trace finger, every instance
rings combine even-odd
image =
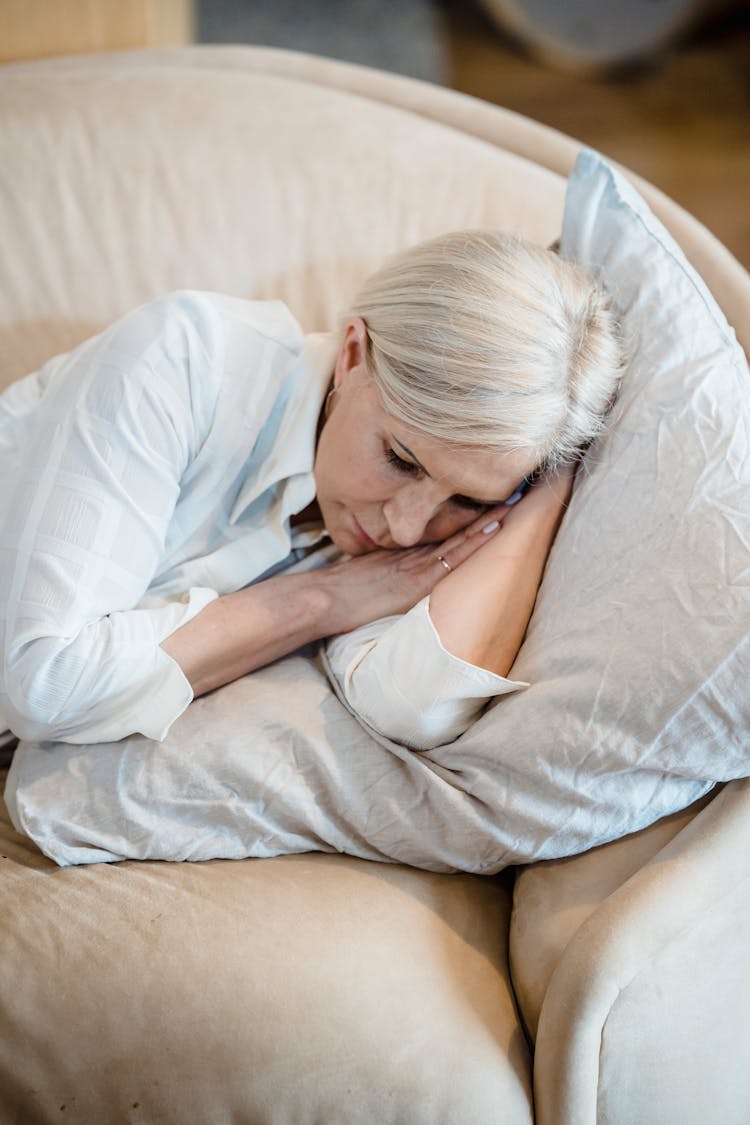
[[[496,518],[486,518],[474,534],[468,535],[457,541],[453,539],[444,544],[434,555],[435,561],[447,572],[457,567],[498,534],[502,528],[503,520]]]
[[[488,527],[496,522],[502,522],[511,510],[512,506],[509,502],[504,502],[488,509],[475,521],[466,529],[471,536],[486,534]]]
[[[437,554],[435,557],[435,562],[439,564],[447,574],[453,571],[454,567],[445,557],[443,554]]]
[[[439,550],[444,554],[448,551],[461,546],[468,538],[483,533],[486,526],[496,520],[501,522],[509,510],[507,503],[503,503],[486,509],[474,520],[459,532],[444,541]]]

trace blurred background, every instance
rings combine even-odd
[[[708,226],[748,269],[750,263],[750,0],[416,0],[0,0],[0,62],[83,51],[195,43],[264,45],[305,51],[392,71],[457,89],[506,107],[561,130],[613,157],[659,186]]]

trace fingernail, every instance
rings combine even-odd
[[[511,506],[518,502],[522,498],[524,493],[522,489],[518,488],[505,502],[506,506]]]
[[[496,530],[500,525],[498,520],[494,520],[487,524],[482,528],[482,534],[489,534]]]

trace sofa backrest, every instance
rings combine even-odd
[[[165,65],[148,52],[12,65],[0,70],[0,227],[3,231],[4,286],[0,301],[0,379],[4,385],[92,334],[135,305],[172,289],[197,288],[286,301],[307,330],[332,328],[358,283],[396,249],[452,228],[494,226],[517,230],[545,243],[556,237],[560,226],[564,178],[517,155],[414,112],[295,77],[191,63],[201,48],[178,53],[180,65]]]
[[[359,282],[397,248],[449,229],[485,225],[517,230],[545,244],[558,234],[565,180],[580,145],[569,137],[505,110],[415,80],[272,48],[193,48],[65,58],[4,66],[0,72],[0,226],[3,233],[3,286],[0,295],[0,387],[38,366],[43,360],[78,343],[133,306],[174,288],[207,288],[244,296],[283,298],[308,330],[331,328]],[[650,185],[637,183],[706,279],[750,351],[750,278],[723,246],[689,215]]]

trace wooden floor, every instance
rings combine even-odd
[[[531,59],[511,43],[482,12],[478,5],[457,0],[442,0],[450,67],[449,81],[453,87],[517,111],[568,133],[621,162],[660,187],[707,225],[750,270],[750,4],[746,3],[697,30],[662,59],[637,73],[606,79],[564,74]]]

